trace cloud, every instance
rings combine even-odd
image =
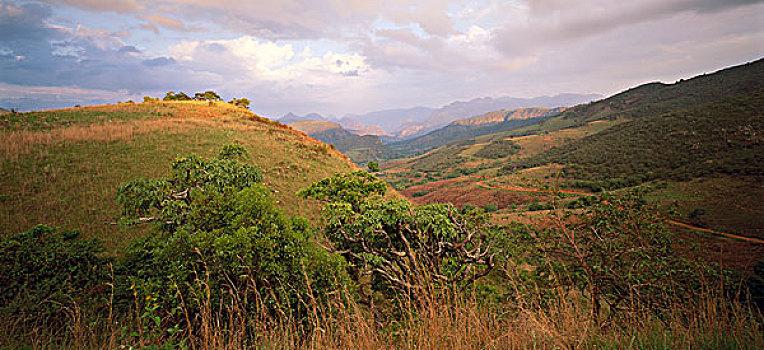
[[[140,11],[144,10],[144,7],[139,5],[135,0],[110,0],[106,1],[102,0],[46,0],[45,2],[52,4],[62,4],[86,10],[92,11],[107,12],[128,13]]]
[[[193,92],[212,88],[226,96],[249,96],[258,112],[280,116],[288,111],[303,113],[315,111],[338,114],[417,105],[441,105],[457,99],[507,95],[526,97],[564,92],[611,93],[650,80],[669,80],[689,76],[762,57],[764,44],[764,29],[760,23],[764,7],[760,0],[637,0],[633,1],[493,0],[470,1],[422,0],[317,0],[255,1],[233,0],[57,0],[13,2],[0,0],[0,83],[12,85],[135,94],[162,94],[167,90]],[[54,95],[38,94],[38,99],[52,99]]]
[[[588,0],[571,2],[559,0],[536,0],[529,2],[523,17],[520,21],[509,21],[496,31],[494,44],[501,50],[510,55],[540,47],[563,44],[572,40],[579,41],[589,37],[602,35],[643,23],[650,23],[677,16],[683,13],[711,14],[763,2],[759,0],[734,0],[730,1],[718,0],[653,0],[631,1]]]

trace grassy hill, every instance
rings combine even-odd
[[[294,192],[334,173],[357,169],[347,157],[300,132],[226,103],[186,102],[153,102],[137,104],[130,103],[3,115],[0,126],[0,226],[3,234],[23,231],[38,223],[47,223],[80,230],[88,237],[98,237],[112,253],[143,232],[139,228],[110,225],[121,216],[114,194],[119,184],[138,177],[156,177],[166,174],[171,160],[178,155],[195,154],[212,157],[225,144],[237,143],[245,146],[249,152],[247,161],[263,169],[265,185],[274,190],[274,197],[285,211],[315,219],[320,215],[318,205],[298,199]]]
[[[334,122],[328,121],[301,120],[290,123],[288,125],[293,128],[309,135],[323,132],[334,129],[343,129],[340,125]]]

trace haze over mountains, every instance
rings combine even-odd
[[[360,135],[367,134],[385,136],[389,140],[397,138],[404,139],[414,137],[447,125],[454,121],[500,110],[511,110],[530,107],[543,107],[552,108],[572,106],[603,98],[598,94],[574,94],[566,93],[553,96],[545,96],[530,98],[501,97],[495,98],[489,97],[477,98],[467,101],[459,101],[451,103],[440,108],[419,107],[376,111],[360,115],[348,114],[339,119],[322,116],[314,112],[301,117],[289,112],[278,120],[286,124],[302,120],[333,121],[337,122],[347,130]]]

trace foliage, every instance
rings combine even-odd
[[[499,209],[497,204],[493,203],[488,203],[490,204],[487,204],[483,207],[484,211],[488,213],[496,211]]]
[[[194,100],[199,100],[204,101],[204,100],[212,102],[213,101],[222,101],[222,99],[216,92],[209,90],[208,91],[202,92],[198,92],[194,94]]]
[[[417,191],[412,193],[411,196],[414,197],[419,197],[424,196],[430,193],[432,191],[426,190],[420,190],[422,191]]]
[[[380,167],[378,162],[374,161],[369,161],[367,165],[369,171],[374,172],[378,172],[380,171]]]
[[[176,93],[172,91],[168,91],[163,99],[165,101],[188,101],[193,99],[183,92],[180,92]]]
[[[104,300],[96,298],[99,290],[105,288],[107,260],[98,255],[102,250],[100,243],[96,240],[82,240],[78,231],[61,229],[39,224],[26,232],[7,236],[0,243],[0,313],[6,317],[11,315],[31,323],[42,322],[52,326],[65,320],[72,307],[91,308]]]
[[[516,154],[521,148],[520,146],[511,140],[495,140],[490,143],[479,150],[475,154],[475,156],[480,158],[493,159],[504,158],[510,155]]]
[[[488,273],[493,266],[493,256],[484,227],[487,217],[479,211],[461,213],[452,205],[437,204],[414,207],[405,200],[385,200],[369,188],[383,188],[384,185],[369,175],[363,176],[364,186],[348,180],[348,174],[339,174],[315,183],[301,195],[322,199],[327,202],[324,208],[328,220],[323,233],[334,245],[334,250],[342,255],[358,269],[357,273],[373,276],[385,282],[377,288],[389,288],[412,295],[416,299],[424,297],[428,289],[439,283],[450,285],[468,284]],[[341,195],[335,195],[338,187],[343,187]],[[357,179],[357,175],[349,174],[351,179]]]
[[[386,185],[382,182],[378,181],[374,176],[364,171],[358,171],[350,173],[341,173],[314,183],[309,187],[298,192],[298,196],[305,198],[311,197],[322,201],[331,202],[340,202],[349,204],[353,210],[358,209],[363,201],[368,197],[374,195],[383,196],[386,192]]]
[[[233,99],[227,103],[233,104],[237,106],[245,108],[249,108],[251,102],[249,99],[245,98],[231,98]]]
[[[202,312],[204,301],[215,305],[235,303],[254,312],[264,306],[274,317],[280,314],[301,318],[307,314],[306,300],[324,300],[328,291],[336,289],[336,283],[342,283],[340,262],[309,245],[312,230],[304,219],[287,217],[275,208],[269,189],[257,183],[261,180],[260,170],[234,159],[245,151],[241,146],[225,146],[218,158],[206,159],[196,156],[181,157],[173,163],[170,175],[164,178],[136,180],[119,187],[119,199],[130,218],[140,215],[153,214],[152,220],[140,217],[139,222],[158,221],[161,234],[138,240],[127,251],[119,275],[124,276],[134,288],[132,292],[146,298],[154,298],[168,319],[181,320],[178,310],[183,307],[186,313],[197,314]],[[130,291],[122,290],[123,300],[128,299]]]
[[[633,186],[652,180],[686,180],[697,177],[719,174],[762,176],[764,167],[760,154],[764,145],[761,128],[764,119],[760,111],[764,108],[764,89],[752,93],[734,96],[705,105],[673,110],[663,114],[643,116],[637,120],[621,124],[586,138],[566,144],[529,158],[508,163],[503,169],[503,173],[511,173],[517,170],[552,163],[566,164],[563,175],[576,179],[571,185],[598,191]]]
[[[713,276],[717,274],[705,265],[688,261],[678,256],[672,249],[672,233],[666,229],[661,218],[652,207],[648,206],[638,192],[619,197],[605,194],[578,211],[561,211],[551,218],[551,224],[539,225],[530,230],[522,229],[514,231],[515,243],[525,253],[517,253],[508,259],[517,259],[514,264],[530,264],[535,269],[520,273],[534,280],[526,286],[543,286],[564,285],[583,292],[588,299],[593,318],[597,320],[601,314],[603,302],[607,307],[610,318],[622,311],[643,307],[658,313],[671,307],[670,302],[691,297],[694,289],[699,287],[699,276]]]
[[[229,196],[262,180],[262,175],[260,170],[247,164],[239,162],[235,158],[244,154],[245,150],[239,146],[226,145],[221,151],[219,158],[207,159],[196,156],[181,157],[172,162],[170,175],[164,178],[152,179],[137,179],[121,185],[117,191],[117,200],[123,208],[123,214],[129,219],[134,219],[134,223],[155,221],[160,223],[164,231],[173,232],[179,227],[188,224],[194,224],[195,217],[188,215],[198,210],[206,210],[208,205],[223,196]],[[217,212],[219,220],[225,220],[225,212]]]

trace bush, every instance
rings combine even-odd
[[[437,204],[414,206],[403,200],[386,200],[381,196],[385,193],[374,189],[384,189],[384,184],[364,171],[348,174],[339,174],[315,183],[298,194],[304,197],[311,197],[325,201],[324,210],[327,222],[324,231],[338,253],[342,255],[350,262],[355,276],[372,276],[372,287],[380,291],[396,291],[413,297],[415,301],[420,301],[428,294],[428,289],[440,284],[456,286],[464,286],[485,275],[493,268],[494,253],[487,237],[482,230],[488,218],[479,211],[462,213],[452,205]],[[362,184],[348,180],[361,180]],[[368,283],[359,278],[358,283]],[[333,193],[343,193],[338,196]]]
[[[488,203],[490,204],[486,204],[483,208],[485,212],[493,212],[498,210],[498,205],[494,203]]]
[[[81,240],[78,231],[66,230],[44,225],[39,225],[26,232],[8,236],[0,242],[0,306],[3,316],[11,316],[19,320],[26,319],[30,323],[40,322],[51,325],[63,322],[66,316],[65,309],[76,306],[83,309],[95,307],[105,289],[107,260],[98,256],[103,249],[97,240]]]
[[[412,192],[412,197],[419,197],[424,196],[430,193],[431,192],[427,190],[423,190],[421,191],[417,191],[413,193]]]
[[[307,316],[309,300],[325,300],[329,292],[341,289],[336,285],[344,283],[342,260],[314,247],[309,243],[314,231],[303,218],[285,216],[275,207],[269,189],[258,183],[262,178],[260,170],[236,160],[247,152],[240,146],[224,146],[218,158],[206,159],[194,155],[177,159],[169,176],[157,179],[138,179],[120,186],[118,196],[128,223],[157,222],[157,232],[137,241],[128,249],[118,274],[123,277],[118,299],[126,306],[137,300],[148,300],[158,305],[156,311],[170,325],[182,321],[180,310],[197,316],[209,305],[235,305],[239,312],[264,312],[270,317],[287,316],[301,320]]]

